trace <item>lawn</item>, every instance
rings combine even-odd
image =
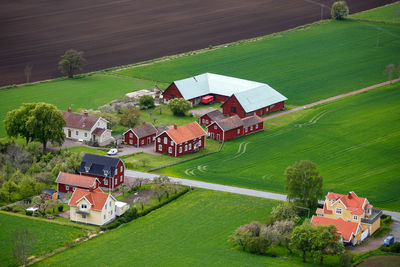
[[[148,89],[154,87],[155,82],[113,75],[109,75],[97,73],[90,76],[86,75],[78,76],[82,78],[71,79],[63,78],[53,80],[48,82],[44,82],[21,86],[13,88],[0,90],[0,99],[2,99],[0,107],[0,136],[4,136],[5,132],[3,122],[7,112],[18,107],[23,103],[32,102],[45,102],[53,104],[62,110],[66,110],[71,106],[73,110],[77,110],[78,108],[95,109],[115,99],[122,98],[126,93],[141,89]]]
[[[228,240],[230,234],[239,226],[255,220],[263,221],[269,213],[276,202],[245,196],[197,189],[186,194],[175,201],[145,216],[127,224],[115,230],[110,231],[98,237],[45,260],[37,265],[42,266],[65,266],[68,258],[67,266],[96,266],[100,265],[119,266],[126,266],[134,264],[142,266],[275,266],[298,266],[302,263],[281,259],[254,255],[233,249]]]
[[[288,97],[287,104],[302,105],[343,93],[366,87],[387,80],[383,73],[386,66],[391,63],[397,64],[400,60],[399,48],[400,44],[400,27],[396,25],[388,25],[380,23],[368,23],[352,20],[343,21],[328,21],[297,29],[279,33],[264,37],[260,40],[230,45],[207,52],[141,67],[137,67],[117,72],[121,75],[161,81],[167,83],[180,79],[207,72],[232,76],[266,83]],[[379,48],[375,46],[378,30],[380,34]]]
[[[304,110],[297,116],[289,114],[294,121],[286,119],[286,115],[267,122],[267,126],[272,125],[271,129],[254,135],[226,142],[221,152],[212,155],[159,170],[163,174],[179,177],[185,177],[210,182],[258,189],[277,192],[284,192],[284,172],[287,167],[300,160],[310,160],[316,163],[321,174],[324,178],[324,192],[333,191],[339,193],[354,191],[360,196],[367,197],[373,206],[400,211],[400,184],[397,177],[400,172],[400,112],[400,84],[398,83]]]
[[[396,3],[391,4],[373,9],[351,15],[351,17],[358,19],[374,21],[386,22],[391,23],[400,23],[400,2],[396,2]]]
[[[39,256],[52,251],[57,248],[62,246],[67,242],[74,240],[80,236],[86,235],[86,231],[72,227],[35,220],[28,217],[23,217],[11,215],[2,212],[0,215],[0,228],[2,229],[0,232],[0,260],[3,266],[10,266],[15,264],[12,254],[12,249],[13,245],[12,243],[14,232],[20,229],[28,229],[33,235],[35,243],[34,244],[33,255]]]
[[[204,154],[218,150],[221,144],[214,140],[206,139],[206,148],[196,153],[183,155],[179,157],[174,157],[167,155],[154,155],[141,152],[130,155],[120,157],[124,160],[127,169],[133,170],[144,171],[170,164],[185,160],[187,160],[191,158],[200,156]]]
[[[78,153],[89,153],[99,155],[107,155],[107,151],[110,149],[99,149],[83,146],[75,146],[77,147],[72,147],[64,150],[67,150],[71,152]]]

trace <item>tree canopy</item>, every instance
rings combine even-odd
[[[314,163],[310,161],[304,160],[303,161],[297,162],[292,166],[288,167],[285,172],[286,180],[286,186],[287,196],[288,200],[292,202],[297,205],[308,208],[313,211],[317,207],[319,199],[323,197],[322,191],[323,179],[319,174]]]
[[[73,78],[73,75],[78,71],[82,70],[86,64],[86,60],[83,55],[85,54],[81,51],[77,51],[73,49],[68,49],[62,57],[58,64],[60,70],[63,74],[67,74],[69,78]]]
[[[168,105],[169,105],[170,110],[172,111],[174,115],[178,115],[181,116],[185,115],[186,112],[190,110],[191,106],[191,103],[182,98],[176,98],[171,100],[170,100]]]
[[[131,108],[126,108],[121,111],[122,113],[120,116],[120,124],[124,126],[132,128],[133,127],[137,125],[140,121],[140,116],[141,114],[139,109],[134,107],[129,107]]]
[[[6,132],[8,136],[12,137],[16,137],[20,136],[25,137],[27,145],[33,138],[32,134],[27,127],[27,122],[31,111],[36,107],[36,103],[25,103],[19,108],[11,111],[7,113],[4,123]]]
[[[349,9],[345,1],[336,1],[338,2],[334,2],[331,9],[331,14],[333,19],[340,20],[345,19],[346,15],[347,17],[349,13]]]
[[[148,95],[144,95],[140,97],[139,102],[141,109],[147,109],[152,108],[156,105],[154,103],[154,98],[152,96]]]

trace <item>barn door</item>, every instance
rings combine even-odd
[[[217,141],[220,141],[220,134],[217,134]]]

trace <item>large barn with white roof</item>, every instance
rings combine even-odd
[[[266,84],[227,76],[209,73],[205,73],[200,75],[195,76],[181,80],[175,81],[163,92],[164,100],[168,101],[175,98],[183,98],[189,101],[194,105],[198,105],[202,102],[207,102],[211,99],[217,102],[222,103],[223,113],[230,116],[236,114],[241,118],[256,114],[257,115],[262,115],[285,108],[284,102],[287,98]]]

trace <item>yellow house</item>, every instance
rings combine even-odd
[[[115,219],[116,217],[115,207],[116,199],[110,194],[105,193],[99,188],[94,189],[90,186],[89,190],[80,188],[77,188],[74,192],[69,202],[70,210],[70,220],[76,222],[97,225],[101,226],[109,223]]]
[[[380,218],[382,214],[382,210],[374,209],[367,199],[359,197],[353,192],[349,192],[347,195],[337,194],[330,191],[326,196],[323,208],[318,208],[316,212],[317,216],[313,216],[312,221],[314,225],[323,224],[333,224],[337,226],[339,233],[339,227],[348,234],[349,232],[353,234],[347,236],[349,239],[343,239],[344,242],[348,242],[354,245],[361,242],[367,237],[373,234],[380,226]],[[316,217],[323,217],[326,219],[319,219]]]

